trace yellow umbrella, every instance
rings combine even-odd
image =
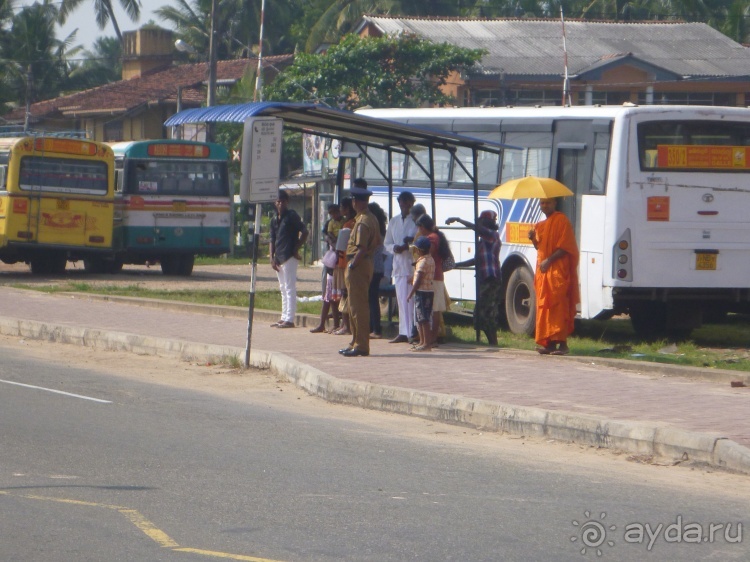
[[[493,189],[490,193],[488,197],[492,199],[527,199],[534,198],[545,199],[575,195],[570,189],[560,182],[552,178],[532,176],[528,176],[507,181]]]

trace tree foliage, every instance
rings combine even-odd
[[[103,30],[110,21],[113,25],[117,39],[122,43],[123,38],[112,5],[112,0],[93,0],[93,12],[98,28]],[[76,10],[85,0],[62,0],[60,3],[59,13],[58,17],[61,24],[65,23],[72,12]],[[118,0],[121,6],[132,22],[138,21],[140,16],[141,0]]]
[[[480,60],[485,51],[466,49],[447,44],[438,44],[413,36],[386,36],[377,38],[348,35],[323,54],[298,54],[293,65],[284,70],[265,92],[266,99],[301,101],[315,101],[342,108],[351,109],[366,105],[374,107],[416,107],[426,104],[448,104],[456,102],[440,90],[452,72],[467,69]]]

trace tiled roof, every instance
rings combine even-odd
[[[565,29],[569,73],[573,75],[582,73],[605,58],[629,53],[635,58],[680,76],[703,77],[750,77],[750,50],[704,23],[676,23],[654,22],[622,23],[565,20]],[[438,43],[448,43],[468,48],[480,48],[488,51],[481,61],[484,73],[532,76],[559,76],[563,74],[564,62],[561,20],[427,18],[364,16],[359,29],[369,24],[384,34],[411,33]]]
[[[187,108],[200,106],[205,100],[205,90],[201,85],[207,81],[207,62],[174,66],[127,80],[123,80],[61,97],[32,104],[30,110],[32,120],[58,115],[70,118],[92,116],[103,113],[116,115],[122,113],[135,111],[140,107],[164,103],[176,104],[178,87],[182,87],[182,105]],[[248,65],[257,65],[257,59],[238,59],[217,61],[217,82],[228,80],[236,81],[242,78],[246,71]],[[278,65],[292,60],[294,55],[280,55],[264,58],[264,65]],[[23,120],[24,108],[18,108],[4,117],[9,121]]]

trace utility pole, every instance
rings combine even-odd
[[[217,0],[212,0],[211,5],[210,40],[209,41],[208,81],[207,92],[207,107],[213,107],[216,103],[217,59],[216,29],[217,7]],[[213,142],[213,123],[206,122],[206,142]]]

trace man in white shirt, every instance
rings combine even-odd
[[[409,302],[408,297],[413,275],[412,255],[409,248],[414,239],[417,230],[416,225],[410,211],[415,201],[414,195],[408,191],[402,191],[398,197],[398,202],[401,212],[390,220],[387,229],[384,242],[386,252],[393,254],[392,270],[398,306],[399,326],[399,334],[388,343],[404,343],[409,341],[414,327],[414,318],[413,301]]]

